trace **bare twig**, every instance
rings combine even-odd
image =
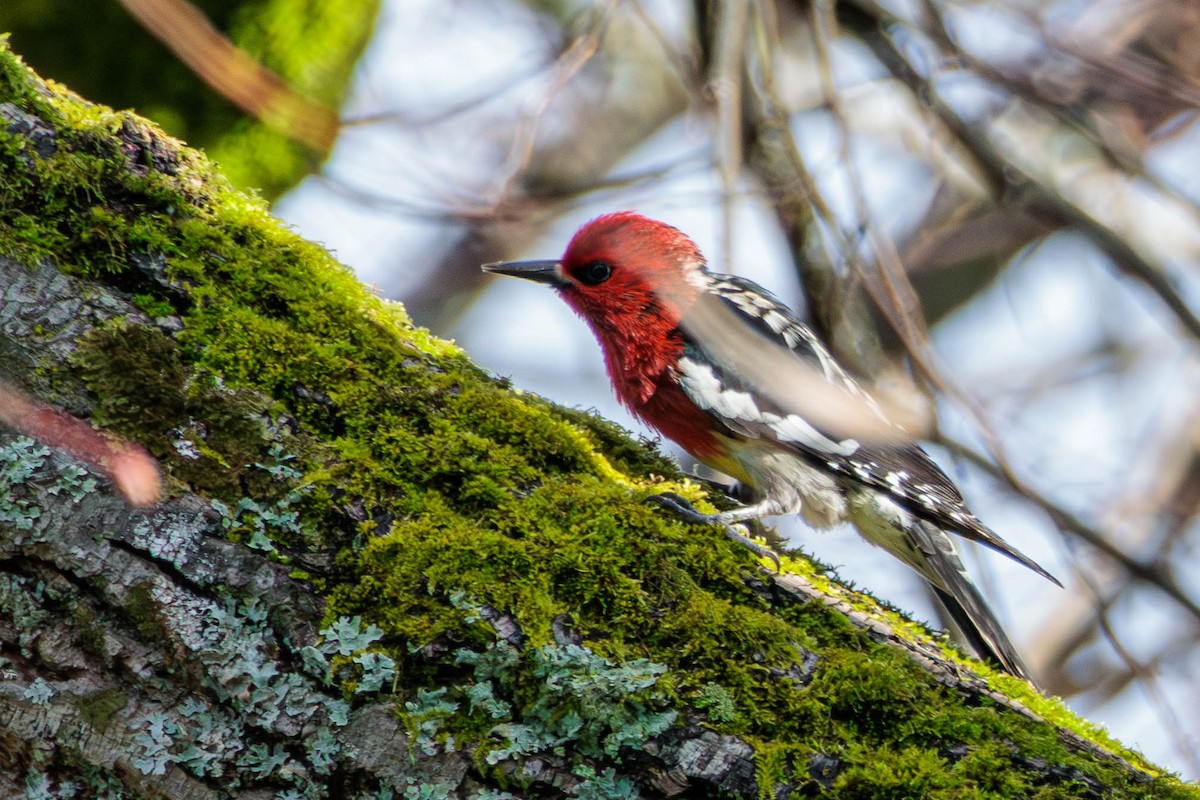
[[[339,130],[337,110],[299,94],[281,78],[231,42],[212,25],[202,12],[186,0],[119,0],[129,13],[148,31],[165,45],[198,76],[224,97],[271,128],[323,155],[330,151]]]
[[[611,1],[607,8],[599,13],[594,23],[566,47],[553,64],[553,76],[550,86],[532,103],[521,114],[511,143],[507,160],[499,171],[506,177],[493,191],[493,207],[512,194],[514,185],[528,168],[534,156],[534,149],[541,120],[550,104],[559,93],[584,67],[599,51],[602,37],[615,3]]]
[[[936,440],[987,474],[1012,486],[1014,490],[1044,511],[1059,528],[1098,550],[1118,564],[1131,575],[1160,590],[1172,599],[1197,620],[1200,621],[1200,606],[1179,587],[1171,576],[1158,565],[1146,563],[1123,551],[1106,535],[1069,510],[1059,505],[1015,476],[1012,471],[1001,467],[977,451],[961,442],[941,434]]]
[[[1139,662],[1122,642],[1113,627],[1109,614],[1110,604],[1097,602],[1096,609],[1097,625],[1110,645],[1155,706],[1159,717],[1170,730],[1170,735],[1182,760],[1195,772],[1200,772],[1200,758],[1186,746],[1187,736],[1172,703],[1164,696],[1156,677],[1156,671]],[[1098,602],[1102,600],[1101,593],[1090,576],[1081,571],[1080,576]]]
[[[749,10],[745,2],[718,3],[714,16],[713,30],[714,53],[707,90],[716,102],[717,114],[715,155],[717,172],[722,184],[723,247],[721,263],[730,263],[733,225],[733,201],[736,185],[743,163],[742,136],[742,76],[746,55],[747,19]]]
[[[50,406],[34,401],[9,384],[0,382],[0,423],[36,439],[85,463],[91,468],[109,476],[117,488],[131,505],[146,506],[156,503],[160,497],[161,481],[156,462],[141,446],[115,436],[94,430],[88,423]]]
[[[778,97],[767,21],[761,13],[752,18],[756,44],[755,57],[746,63],[746,81],[751,90],[747,93],[745,133],[750,144],[748,166],[765,187],[774,207],[781,226],[791,245],[791,253],[809,301],[813,326],[838,357],[860,374],[871,373],[867,366],[879,363],[881,349],[867,308],[855,282],[846,280],[837,263],[832,258],[814,258],[808,240],[816,231],[818,220],[823,220],[835,237],[842,235],[836,216],[825,202],[799,151],[786,110]],[[849,253],[854,249],[844,242],[841,252]]]

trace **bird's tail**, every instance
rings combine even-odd
[[[929,583],[963,639],[982,658],[993,663],[1005,671],[1028,681],[1037,687],[1037,683],[980,592],[967,574],[950,536],[931,522],[913,519],[908,532],[921,555],[913,559],[916,554],[910,552],[909,562]]]
[[[1028,681],[1036,687],[1037,683],[998,621],[988,607],[976,587],[968,581],[963,581],[952,594],[937,587],[931,587],[947,612],[957,631],[970,647],[982,658],[992,663],[1009,673]]]

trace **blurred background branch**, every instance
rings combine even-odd
[[[293,90],[275,73],[258,62],[215,29],[203,13],[185,0],[119,0],[122,6],[150,33],[161,42],[197,76],[231,103],[274,130],[308,147],[321,159],[327,156],[336,138],[338,123],[336,110],[322,103],[314,101]]]

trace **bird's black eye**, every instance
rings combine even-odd
[[[608,262],[601,260],[597,260],[588,263],[576,271],[575,276],[582,283],[589,286],[595,286],[609,279],[612,273],[612,267]]]

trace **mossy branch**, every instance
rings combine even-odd
[[[515,393],[471,364],[461,351],[412,326],[401,308],[372,295],[326,253],[273,220],[259,201],[234,192],[207,160],[132,115],[94,106],[33,76],[9,51],[0,49],[0,372],[30,393],[147,447],[161,464],[169,499],[149,511],[130,510],[97,477],[27,437],[0,438],[0,737],[4,793],[211,797],[362,797],[911,796],[1195,796],[1194,792],[1019,682],[964,659],[918,624],[833,581],[805,560],[787,560],[791,574],[775,576],[714,530],[684,527],[641,501],[664,487],[704,500],[661,456],[600,420]]]

